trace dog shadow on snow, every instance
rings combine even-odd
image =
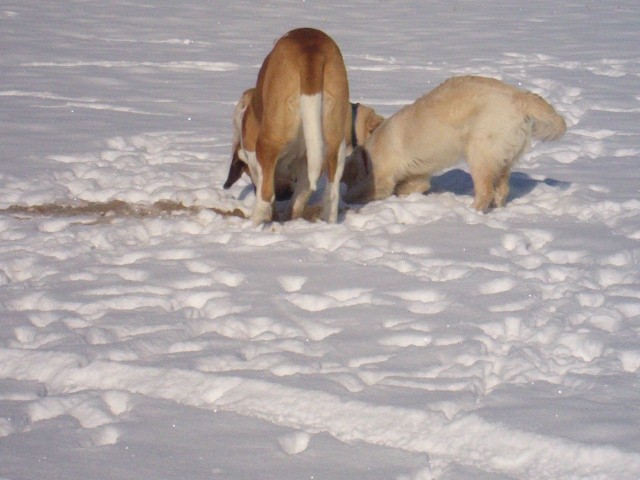
[[[461,169],[452,169],[440,175],[431,177],[431,188],[428,193],[439,193],[450,192],[457,196],[462,196],[464,195],[473,197],[474,193],[473,181],[469,173]],[[537,180],[522,172],[512,172],[510,179],[510,190],[507,199],[507,204],[514,200],[525,196],[541,185],[545,185],[562,190],[566,190],[570,187],[571,183],[550,178],[546,178],[542,180]]]
[[[474,196],[473,182],[469,173],[459,168],[455,168],[431,178],[431,188],[427,194],[435,194],[449,192],[457,196]],[[510,190],[507,200],[507,206],[511,201],[525,196],[541,185],[545,185],[562,190],[568,189],[572,183],[549,178],[537,180],[522,172],[513,172],[510,177]],[[310,199],[309,204],[305,209],[303,216],[307,221],[317,221],[320,217],[321,209],[319,203],[319,195],[317,191],[315,195]],[[287,206],[290,199],[282,199],[274,203],[274,221],[283,222],[287,220],[286,216]],[[256,192],[252,185],[247,185],[240,194],[239,199],[242,200]],[[346,209],[358,212],[363,205],[359,204],[351,204],[341,210],[339,218],[343,219]]]

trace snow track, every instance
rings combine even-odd
[[[304,430],[309,433],[327,432],[345,442],[359,441],[433,455],[437,461],[465,458],[473,459],[473,466],[489,471],[500,472],[520,478],[603,478],[633,479],[640,466],[640,455],[621,452],[608,447],[596,447],[519,431],[486,421],[474,414],[462,415],[450,422],[440,414],[420,410],[365,403],[318,391],[297,389],[268,382],[232,376],[220,376],[179,369],[166,369],[125,365],[115,362],[94,362],[83,367],[83,359],[68,355],[0,350],[0,375],[10,373],[19,379],[42,382],[51,389],[50,395],[89,390],[101,390],[109,393],[104,396],[109,409],[116,414],[126,411],[126,396],[118,395],[119,391],[139,394],[215,411],[222,410],[261,418],[273,423]],[[97,428],[110,421],[110,416],[103,422],[95,422],[96,413],[85,408],[86,416],[74,401],[61,406],[60,414],[71,412],[86,428]],[[53,407],[42,400],[39,405],[48,411]],[[36,413],[31,413],[32,420],[41,420]],[[44,372],[40,366],[44,364],[49,366]],[[110,432],[117,437],[117,429]],[[39,410],[32,405],[31,412]]]

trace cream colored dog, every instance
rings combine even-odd
[[[491,206],[502,207],[508,197],[510,172],[514,162],[528,150],[532,139],[551,140],[560,138],[566,130],[566,122],[546,101],[536,94],[518,89],[495,79],[473,76],[450,78],[414,103],[403,108],[378,127],[361,147],[356,148],[346,164],[343,180],[347,185],[345,200],[350,203],[361,203],[385,198],[393,194],[402,195],[429,191],[431,175],[443,169],[452,166],[462,158],[467,160],[474,186],[474,208],[485,213]]]

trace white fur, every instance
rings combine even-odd
[[[241,148],[239,151],[240,158],[246,162],[248,166],[250,171],[250,175],[253,180],[258,189],[262,184],[263,177],[262,172],[262,168],[257,158],[256,152],[248,151]]]
[[[323,202],[323,219],[328,222],[333,223],[337,223],[338,210],[340,195],[340,180],[342,177],[345,163],[346,151],[346,142],[343,140],[340,145],[337,161],[336,170],[336,174],[333,182],[328,182],[324,195]]]
[[[270,221],[272,217],[272,202],[268,202],[263,200],[260,195],[257,195],[253,212],[252,211],[251,219],[254,225],[257,226],[261,225],[263,223]]]
[[[272,198],[270,202],[263,201],[258,190],[256,193],[256,202],[251,217],[253,224],[257,226],[272,219],[272,205],[274,198]],[[250,175],[259,189],[263,181],[263,176],[262,169],[258,160],[255,152],[248,151],[241,148],[239,151],[240,158],[246,162],[250,171]]]
[[[309,184],[308,186],[312,193],[317,189],[317,183],[322,171],[324,156],[324,147],[322,123],[322,94],[318,93],[313,95],[301,95],[300,100],[300,107],[302,122],[303,133],[307,152],[307,165]]]
[[[242,135],[241,136],[242,128],[242,122],[247,106],[244,102],[240,101],[236,105],[234,110],[233,121],[233,146],[234,150],[237,145],[240,145],[241,149],[244,150]]]

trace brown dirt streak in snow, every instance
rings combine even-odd
[[[53,203],[38,205],[13,205],[0,210],[0,214],[11,215],[46,216],[62,217],[77,216],[98,216],[102,217],[113,216],[125,216],[142,217],[157,216],[165,214],[181,213],[196,214],[206,208],[196,206],[185,206],[180,202],[165,200],[156,202],[151,205],[137,205],[118,200],[113,200],[108,202],[86,202],[76,205],[69,205]],[[226,217],[236,216],[245,219],[244,213],[238,209],[230,211],[214,208],[207,209]]]

